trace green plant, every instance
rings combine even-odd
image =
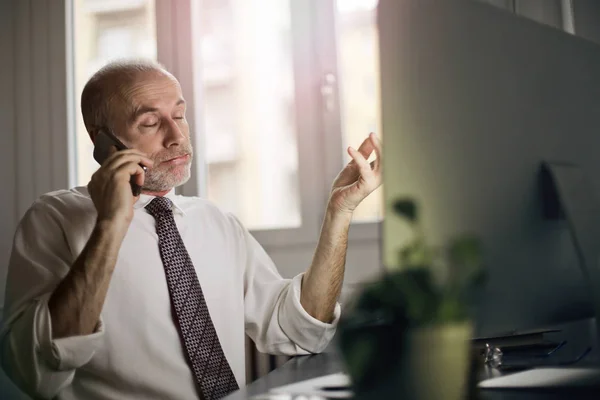
[[[477,293],[483,280],[483,266],[482,247],[480,242],[474,235],[461,235],[450,240],[447,246],[439,248],[429,245],[420,224],[417,204],[411,199],[399,199],[393,205],[394,212],[408,223],[413,235],[410,240],[399,251],[398,268],[386,272],[382,278],[366,286],[351,309],[340,321],[339,344],[357,394],[362,394],[368,398],[378,388],[392,387],[406,348],[406,338],[412,328],[467,322],[477,301]]]
[[[406,304],[407,320],[410,325],[441,324],[457,321],[463,321],[469,318],[475,305],[478,290],[482,287],[484,277],[482,244],[476,236],[469,234],[461,234],[451,239],[446,247],[438,248],[431,246],[427,241],[420,224],[417,204],[411,199],[398,199],[393,206],[395,213],[406,221],[412,229],[413,237],[399,252],[399,270],[391,273]]]

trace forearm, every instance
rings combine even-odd
[[[343,281],[347,249],[348,235],[352,214],[344,212],[335,212],[328,208],[324,219],[318,244],[311,265],[303,277],[300,302],[304,309],[313,317],[327,323],[332,322],[336,303],[340,295]]]
[[[104,223],[100,222],[96,226],[85,247],[67,275],[61,282],[50,297],[48,305],[51,317],[53,338],[58,338],[91,334],[96,328],[105,299],[116,262],[119,250],[127,228],[124,224]]]

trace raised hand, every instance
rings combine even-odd
[[[382,182],[381,171],[381,161],[382,147],[381,142],[375,134],[371,133],[363,142],[357,150],[351,147],[348,148],[348,152],[352,159],[337,176],[333,183],[329,203],[329,208],[335,212],[341,212],[352,213],[361,202],[371,193],[380,186]],[[374,150],[377,158],[369,164],[368,160]]]

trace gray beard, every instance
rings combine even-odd
[[[150,171],[146,174],[144,184],[143,191],[158,192],[168,191],[185,183],[191,178],[191,161],[185,167],[185,172],[180,176],[176,176],[169,170],[158,170]]]

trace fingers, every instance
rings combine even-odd
[[[382,145],[381,141],[377,136],[377,135],[373,132],[369,134],[369,139],[373,146],[374,150],[376,154],[376,159],[374,162],[373,169],[378,171],[381,167],[382,163]]]
[[[359,169],[361,175],[365,178],[373,174],[370,163],[367,160],[359,151],[349,146],[348,152],[353,159],[357,165]]]
[[[114,170],[118,168],[122,165],[126,163],[132,163],[145,165],[147,167],[152,167],[153,161],[142,154],[135,150],[125,150],[123,151],[115,152],[106,160],[102,167],[106,171]]]
[[[136,174],[132,175],[134,176],[134,184],[135,182],[138,186],[142,187],[144,186],[145,178],[145,172],[138,164],[139,169],[137,170]]]
[[[381,149],[381,142],[377,136],[372,131],[365,140],[361,144],[357,150],[362,154],[365,159],[368,159],[371,155],[374,150],[378,160],[380,159],[382,154]],[[378,167],[380,163],[376,162],[374,168]],[[354,158],[348,163],[350,164],[354,163]]]
[[[131,176],[136,175],[135,181],[142,186],[145,178],[145,173],[140,164],[150,167],[153,165],[153,161],[138,152],[134,150],[125,150],[112,153],[99,170],[94,173],[91,180],[92,190],[97,186],[102,187],[111,181],[129,180]]]
[[[115,171],[114,179],[118,180],[122,179],[130,182],[133,176],[134,181],[132,181],[142,188],[144,183],[145,177],[145,173],[142,167],[137,164],[129,163],[121,166]]]
[[[375,133],[371,132],[366,139],[362,142],[360,146],[357,150],[364,158],[368,160],[371,155],[373,151],[375,151],[376,159],[370,164],[374,169],[378,169],[381,164],[382,152],[382,145],[380,140]],[[352,164],[356,162],[353,157],[348,164]]]
[[[90,185],[96,186],[99,182],[102,186],[111,180],[116,181],[123,179],[129,180],[132,175],[140,176],[140,178],[136,178],[136,183],[143,185],[145,174],[144,170],[136,161],[131,161],[127,162],[123,162],[114,168],[104,171],[99,170],[93,174],[90,182],[88,185],[88,190]]]
[[[362,142],[358,149],[358,152],[362,154],[365,159],[369,158],[374,149],[374,144],[369,135],[363,142]]]
[[[115,171],[115,175],[118,176],[125,176],[129,179],[130,176],[135,175],[140,175],[143,177],[145,173],[143,169],[140,165],[132,163],[122,164],[119,168],[118,167]],[[143,180],[142,183],[143,185]]]
[[[137,162],[149,167],[153,166],[153,161],[142,153],[133,149],[124,150],[115,152],[110,155],[107,159],[103,165],[109,168],[115,168],[123,162],[117,160],[125,159],[129,161],[133,159]]]

